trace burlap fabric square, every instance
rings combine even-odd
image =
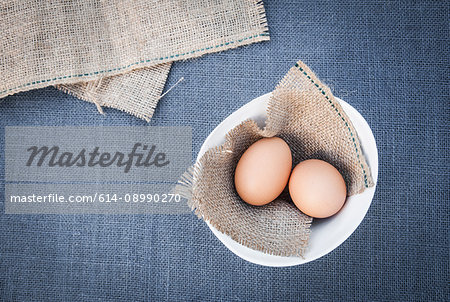
[[[312,218],[299,211],[292,202],[287,192],[282,193],[275,201],[260,207],[249,205],[241,200],[234,187],[234,172],[238,161],[243,153],[251,144],[264,137],[278,136],[285,140],[291,148],[293,159],[293,166],[304,160],[314,158],[324,160],[332,164],[338,169],[345,179],[349,196],[363,191],[373,185],[371,174],[360,145],[356,130],[338,102],[334,98],[329,88],[324,85],[305,64],[299,61],[287,74],[273,92],[268,106],[266,125],[264,129],[259,128],[255,121],[248,120],[233,128],[227,135],[223,145],[208,150],[190,170],[184,174],[177,187],[177,191],[189,200],[188,203],[198,216],[239,243],[250,248],[274,255],[283,256],[303,256],[307,246]]]
[[[95,103],[98,107],[105,106],[119,109],[149,121],[160,97],[170,68],[170,62],[192,58],[269,39],[263,2],[255,0],[173,0],[160,1],[126,0],[101,1],[95,0],[51,1],[23,0],[9,0],[0,2],[0,30],[2,34],[0,41],[0,98],[23,91],[53,85],[84,100]]]

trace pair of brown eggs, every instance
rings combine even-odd
[[[336,214],[344,205],[346,198],[346,185],[342,176],[336,168],[327,162],[316,159],[311,159],[300,162],[292,171],[292,156],[290,148],[283,139],[276,137],[260,139],[249,147],[240,158],[235,171],[235,187],[240,197],[249,204],[259,206],[267,204],[277,198],[288,184],[290,197],[297,208],[307,215],[316,218],[325,218]]]

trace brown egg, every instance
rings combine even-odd
[[[295,205],[304,213],[315,218],[325,218],[334,215],[341,209],[345,202],[346,198],[346,185],[342,176],[336,168],[330,164],[324,161],[315,159],[311,159],[299,163],[292,172],[289,182],[289,193]]]
[[[281,194],[288,182],[290,173],[292,168],[292,157],[290,149],[286,142],[283,139],[276,137],[260,139],[249,147],[240,158],[235,171],[235,185],[237,192],[242,199],[249,204],[259,206],[264,205],[272,201]]]

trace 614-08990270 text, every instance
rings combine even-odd
[[[156,193],[152,194],[150,193],[146,194],[128,193],[123,194],[97,193],[89,195],[72,195],[66,196],[62,194],[52,193],[45,195],[39,195],[35,194],[27,195],[10,195],[10,202],[15,203],[97,203],[117,203],[121,202],[128,203],[178,203],[182,200],[179,194],[167,193]]]

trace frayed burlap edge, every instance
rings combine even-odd
[[[163,97],[162,93],[171,67],[171,63],[166,63],[151,67],[138,69],[127,73],[115,76],[101,78],[93,81],[85,82],[81,82],[74,84],[62,84],[54,86],[59,90],[85,101],[95,104],[100,113],[104,115],[103,107],[117,109],[142,119],[149,122],[154,113],[159,100]]]

